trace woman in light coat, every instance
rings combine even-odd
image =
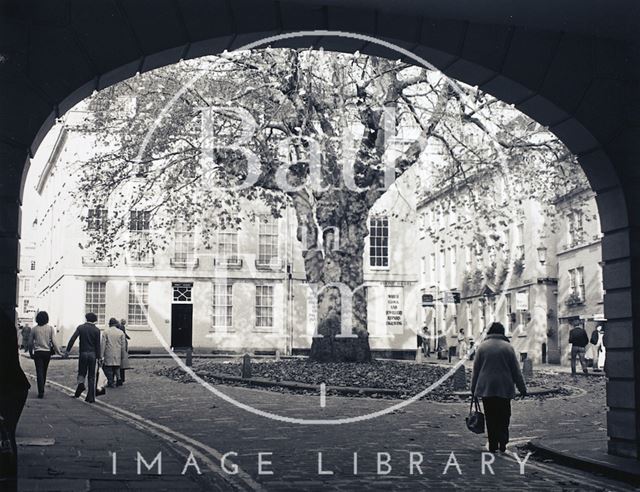
[[[101,357],[103,361],[103,368],[108,381],[108,387],[114,388],[114,377],[118,386],[122,385],[120,377],[120,366],[124,357],[126,357],[126,343],[125,334],[119,329],[117,319],[111,318],[107,329],[102,333],[101,350]]]
[[[495,452],[499,449],[504,453],[509,439],[509,425],[511,413],[510,400],[515,397],[515,384],[522,396],[526,395],[527,390],[517,358],[514,350],[505,334],[504,325],[495,321],[490,327],[485,338],[476,351],[474,362],[471,389],[473,397],[482,398],[486,422],[488,438],[488,448],[490,452]]]

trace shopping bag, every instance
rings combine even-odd
[[[485,431],[485,419],[484,415],[480,410],[479,402],[476,397],[472,397],[469,416],[465,418],[467,428],[472,432],[478,434],[483,434]]]
[[[97,370],[96,385],[96,395],[99,396],[105,394],[106,388],[108,382],[105,374],[103,368],[98,366]]]

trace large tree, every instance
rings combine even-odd
[[[465,200],[474,200],[470,207],[488,217],[498,208],[473,188],[478,176],[497,163],[507,162],[525,171],[520,178],[511,177],[512,189],[529,194],[523,187],[534,172],[544,169],[543,181],[555,180],[575,164],[560,142],[529,120],[515,121],[501,103],[467,86],[456,90],[440,75],[405,63],[359,55],[332,54],[311,50],[266,49],[189,61],[143,74],[97,94],[89,104],[93,115],[85,121],[85,130],[97,138],[96,154],[83,163],[77,198],[85,208],[108,207],[110,219],[97,228],[86,222],[89,241],[98,257],[112,259],[126,250],[148,248],[154,251],[167,246],[169,234],[157,234],[142,244],[127,234],[131,210],[146,210],[155,229],[168,232],[179,226],[200,230],[204,247],[212,247],[215,230],[237,227],[252,215],[244,200],[260,200],[277,218],[287,204],[294,207],[306,247],[303,254],[307,280],[318,288],[338,282],[354,290],[363,283],[363,257],[369,211],[393,180],[419,161],[429,143],[439,143],[448,156],[434,165],[429,179],[434,188],[466,186]],[[336,289],[328,289],[320,298],[318,314],[321,333],[333,335],[314,342],[318,357],[336,357],[335,332],[340,330],[341,299]],[[353,332],[366,335],[366,291],[361,288],[353,298]],[[469,142],[463,138],[469,124],[488,137],[482,142]],[[351,349],[351,358],[368,358],[367,336],[358,337],[364,350]],[[333,228],[339,230],[339,246],[324,231]]]

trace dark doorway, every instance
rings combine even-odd
[[[171,344],[172,348],[192,348],[192,326],[193,304],[172,304],[171,317]]]

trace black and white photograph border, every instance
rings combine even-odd
[[[0,490],[348,490],[467,489],[635,490],[640,483],[640,341],[634,292],[640,288],[636,234],[638,134],[640,8],[629,1],[607,7],[596,2],[549,5],[528,1],[518,5],[396,1],[314,0],[138,3],[131,0],[49,3],[6,0],[0,4],[0,120],[2,287],[0,291]]]

